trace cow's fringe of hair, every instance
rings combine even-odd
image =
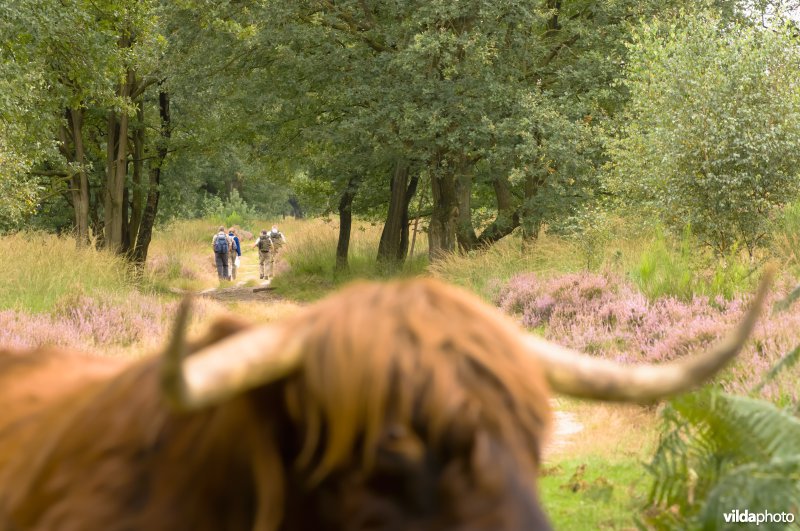
[[[432,279],[399,280],[385,284],[358,282],[285,322],[287,334],[305,334],[303,364],[297,377],[287,385],[287,403],[295,424],[305,428],[304,444],[297,465],[310,470],[312,483],[323,479],[338,467],[351,466],[354,452],[361,450],[361,465],[369,469],[387,420],[427,432],[428,440],[437,440],[453,427],[472,434],[483,426],[537,460],[550,417],[546,386],[540,367],[526,354],[519,338],[520,330],[509,319],[468,292]],[[413,426],[423,420],[424,426]]]

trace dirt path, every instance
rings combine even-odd
[[[574,412],[559,410],[558,400],[553,399],[550,403],[554,413],[554,422],[553,431],[548,445],[543,452],[548,456],[561,453],[570,446],[584,429],[584,425]]]
[[[270,289],[270,281],[259,279],[259,273],[258,254],[251,252],[243,252],[241,259],[241,264],[237,271],[237,278],[232,283],[217,287],[211,288],[201,291],[198,295],[222,302],[253,301],[262,301],[267,302],[284,300]]]

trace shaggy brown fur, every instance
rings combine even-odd
[[[538,506],[534,484],[540,445],[549,423],[546,387],[539,369],[525,354],[516,328],[499,313],[467,293],[433,280],[412,280],[381,284],[356,284],[281,323],[275,333],[303,341],[303,364],[290,376],[208,409],[181,415],[169,412],[159,392],[159,359],[148,359],[123,368],[118,363],[93,360],[79,370],[73,357],[54,368],[55,353],[29,353],[38,372],[21,373],[15,362],[0,362],[0,402],[14,405],[11,415],[0,416],[0,522],[9,522],[7,529],[194,529],[526,529],[547,527]],[[37,388],[52,389],[37,407],[21,404],[25,389],[5,393],[5,383],[20,376]],[[221,323],[190,351],[243,329],[242,324]],[[68,382],[57,383],[66,370],[77,375]]]

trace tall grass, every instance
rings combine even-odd
[[[663,231],[657,230],[643,246],[638,260],[629,271],[631,277],[642,292],[652,300],[664,296],[678,297],[682,300],[689,300],[696,295],[715,296],[720,295],[728,299],[753,287],[756,278],[747,258],[734,252],[726,257],[715,256],[709,249],[701,246],[687,228],[679,240],[668,238]]]
[[[382,224],[354,219],[349,252],[349,270],[340,272],[335,269],[335,256],[338,233],[338,221],[332,218],[300,219],[287,218],[276,220],[254,220],[241,227],[243,251],[251,254],[252,240],[247,238],[277,223],[289,242],[281,253],[274,287],[284,296],[301,300],[315,299],[344,282],[357,278],[383,278],[401,275],[431,274],[470,288],[491,301],[502,286],[516,273],[533,272],[551,276],[586,270],[609,272],[627,276],[652,300],[664,296],[674,296],[686,301],[698,294],[731,298],[737,293],[751,289],[755,281],[747,257],[733,256],[721,260],[699,244],[688,231],[680,238],[672,237],[657,227],[643,227],[621,218],[614,218],[604,225],[609,232],[601,238],[606,243],[587,260],[585,242],[580,238],[570,238],[543,233],[535,242],[527,242],[515,233],[488,248],[465,253],[458,252],[429,265],[427,259],[427,234],[418,233],[414,258],[408,260],[399,271],[387,269],[375,261]],[[178,221],[158,232],[151,248],[148,270],[156,286],[195,290],[216,286],[218,281],[209,242],[218,225],[211,220]]]
[[[430,265],[429,270],[434,275],[474,290],[489,300],[493,300],[502,286],[515,275],[521,273],[535,273],[549,277],[581,271],[610,273],[629,277],[650,300],[666,296],[689,300],[696,295],[714,296],[721,295],[727,299],[753,288],[756,277],[750,259],[741,252],[721,259],[699,243],[688,230],[679,238],[672,237],[659,227],[641,227],[623,219],[616,219],[607,224],[609,233],[601,237],[605,244],[602,248],[593,248],[591,259],[587,259],[586,241],[579,237],[565,237],[543,233],[536,241],[526,242],[516,233],[485,249],[464,253],[455,253]]]
[[[339,226],[333,220],[314,219],[310,220],[287,220],[279,227],[286,235],[288,243],[281,255],[287,267],[280,268],[273,283],[280,294],[300,300],[315,299],[339,285],[357,278],[377,279],[382,278],[423,274],[427,263],[427,237],[422,232],[417,235],[414,257],[407,260],[400,270],[389,269],[375,261],[382,228],[379,224],[358,220],[353,220],[348,258],[349,268],[345,271],[336,271],[335,266],[336,249]]]
[[[454,253],[431,264],[429,270],[433,275],[473,290],[489,300],[494,299],[499,291],[513,276],[522,272],[535,272],[550,275],[569,272],[580,271],[584,266],[584,260],[576,245],[565,239],[544,234],[533,243],[525,243],[518,235],[509,236],[488,248],[464,253]]]
[[[207,220],[185,220],[173,222],[156,230],[148,254],[148,261],[146,269],[146,280],[150,286],[162,291],[172,288],[191,291],[215,286],[218,282],[211,241],[219,225]]]
[[[783,211],[776,221],[775,228],[771,241],[771,251],[774,257],[786,268],[794,272],[795,274],[800,273],[800,200],[785,207]]]
[[[75,239],[38,232],[10,234],[4,237],[4,248],[9,258],[4,273],[0,278],[0,309],[12,309],[39,312],[50,310],[62,298],[75,295],[114,294],[123,295],[132,292],[136,283],[129,267],[122,258],[112,253],[88,248],[76,248]]]

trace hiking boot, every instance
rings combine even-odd
[[[264,275],[262,273],[259,278],[262,279],[264,279]]]

